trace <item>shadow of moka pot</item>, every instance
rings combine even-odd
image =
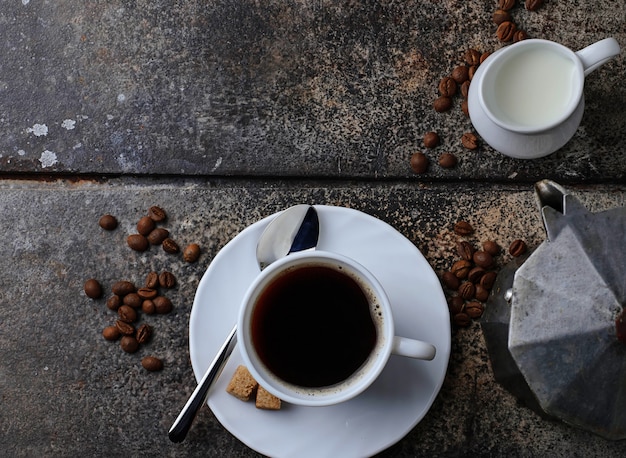
[[[495,377],[500,384],[545,418],[553,418],[613,440],[626,439],[626,344],[622,326],[626,326],[626,318],[622,310],[626,300],[626,206],[592,214],[573,196],[556,183],[545,180],[535,184],[536,195],[548,238],[530,255],[515,259],[501,270],[488,301],[481,323]]]

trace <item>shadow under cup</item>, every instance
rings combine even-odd
[[[582,64],[574,52],[560,44],[544,40],[528,40],[513,45],[492,60],[485,63],[484,76],[479,86],[482,105],[486,113],[494,123],[507,130],[522,133],[540,132],[557,126],[565,121],[577,108],[583,93],[584,77]]]
[[[263,271],[246,293],[239,322],[238,335],[244,362],[257,381],[267,390],[284,401],[301,405],[331,405],[350,399],[363,391],[373,382],[383,369],[391,352],[394,331],[390,305],[382,287],[373,275],[352,260],[336,254],[318,251],[292,254],[276,262]]]

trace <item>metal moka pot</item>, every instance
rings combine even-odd
[[[537,198],[548,238],[531,254],[514,260],[500,271],[481,322],[496,380],[532,408],[543,416],[555,418],[610,439],[626,439],[626,344],[617,339],[616,320],[626,302],[626,208],[622,207],[592,214],[573,196],[556,183],[546,180],[535,184]]]

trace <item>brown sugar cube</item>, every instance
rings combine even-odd
[[[279,410],[281,407],[281,400],[267,391],[261,386],[259,385],[257,390],[256,397],[256,403],[255,401],[256,408],[268,410]]]
[[[247,401],[251,398],[258,386],[258,384],[245,366],[239,365],[235,371],[226,389],[227,392],[232,395],[243,401]]]

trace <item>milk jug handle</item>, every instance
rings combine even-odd
[[[601,40],[586,47],[576,52],[576,54],[582,62],[585,76],[600,67],[620,53],[620,47],[617,41],[612,37]]]

